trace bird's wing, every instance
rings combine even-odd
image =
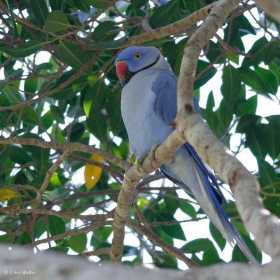
[[[192,146],[188,142],[179,149],[176,157],[181,157],[180,166],[176,166],[176,160],[171,164],[162,166],[161,170],[164,174],[176,184],[177,184],[184,188],[190,189],[204,210],[210,217],[212,221],[222,232],[229,242],[236,242],[240,248],[250,261],[255,262],[255,260],[250,251],[242,239],[237,231],[230,222],[221,205],[222,201],[224,200],[215,176],[204,164]],[[171,125],[176,116],[177,108],[177,92],[176,79],[172,72],[168,71],[160,71],[152,86],[152,90],[156,96],[153,108],[156,115],[164,121],[167,125]],[[195,109],[198,110],[198,104],[195,104]],[[197,103],[195,99],[193,103]],[[176,170],[179,172],[172,172]]]
[[[169,69],[164,71],[160,71],[152,86],[152,90],[156,96],[154,107],[154,111],[166,124],[170,125],[176,116],[177,110],[177,81],[175,76]],[[193,100],[194,110],[200,114],[200,110],[197,97],[194,97]]]
[[[176,94],[177,90],[177,84],[176,77],[169,71],[160,71],[152,86],[152,90],[156,96],[154,104],[154,110],[155,114],[163,120],[167,125],[171,125],[176,116],[177,108],[177,98]]]

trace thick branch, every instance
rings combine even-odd
[[[133,268],[129,266],[113,265],[111,264],[97,265],[82,258],[74,256],[63,256],[59,254],[51,253],[39,253],[35,255],[29,248],[20,248],[14,245],[11,251],[5,246],[0,246],[0,255],[1,279],[39,279],[44,280],[51,279],[84,280],[92,279],[113,280],[133,279],[136,280],[161,280],[165,279],[174,280],[208,280],[212,279],[219,280],[246,280],[250,279],[259,280],[279,280],[279,275],[280,259],[277,259],[273,262],[264,266],[250,266],[238,263],[230,264],[221,264],[205,268],[199,268],[191,270],[186,273],[181,271],[162,269],[153,270],[141,267]]]
[[[156,150],[151,152],[145,159],[143,162],[142,167],[138,166],[133,166],[128,169],[125,175],[122,187],[118,197],[117,208],[116,206],[113,228],[114,233],[113,237],[111,257],[113,261],[119,261],[122,255],[124,235],[124,227],[126,222],[128,218],[128,213],[132,198],[137,184],[141,178],[150,173],[172,158],[175,153],[177,148],[185,142],[185,141],[177,131],[176,131],[168,137],[163,144],[159,146]]]
[[[193,145],[205,162],[211,166],[220,176],[222,180],[230,186],[233,192],[238,210],[245,225],[248,230],[254,234],[256,244],[264,251],[273,257],[280,255],[280,241],[279,237],[280,229],[280,220],[263,207],[261,200],[258,194],[259,184],[257,180],[227,149],[213,134],[210,130],[197,114],[190,114],[187,119],[182,125],[181,129],[184,131],[186,139]]]
[[[232,1],[225,1],[219,1],[212,9],[209,15],[204,22],[189,39],[184,50],[184,55],[181,64],[180,73],[178,83],[178,100],[177,98],[178,106],[178,112],[184,112],[188,107],[186,109],[186,105],[191,105],[193,101],[193,87],[195,79],[196,68],[198,59],[201,52],[203,48],[207,45],[209,41],[215,34],[219,28],[223,25],[225,21],[227,16],[237,7],[240,1],[236,0]]]
[[[187,17],[163,27],[157,28],[149,32],[146,32],[142,34],[134,36],[128,39],[124,46],[137,45],[142,44],[148,41],[157,40],[167,36],[174,35],[186,32],[194,26],[200,21],[205,19],[208,15],[214,5],[213,3],[204,7],[197,11],[196,11]]]
[[[257,5],[261,8],[269,15],[279,22],[280,22],[280,1],[278,0],[256,0]]]
[[[193,113],[192,103],[193,95],[193,87],[196,70],[197,61],[203,47],[207,44],[209,40],[223,24],[226,18],[233,9],[237,7],[239,1],[221,0],[211,11],[205,22],[194,34],[187,43],[182,61],[178,86],[178,103],[179,113],[177,117],[177,129],[184,133],[185,139],[193,145],[205,162],[207,162],[221,177],[225,182],[229,184],[234,193],[237,202],[237,206],[243,221],[248,230],[254,234],[256,242],[260,248],[272,256],[276,256],[280,254],[280,242],[279,238],[280,228],[280,220],[264,209],[257,191],[259,188],[258,182],[234,156],[230,155],[224,146],[212,133],[209,129],[197,115]]]

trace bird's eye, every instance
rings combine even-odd
[[[134,58],[138,60],[139,59],[141,58],[141,53],[137,52],[135,53],[134,54]]]

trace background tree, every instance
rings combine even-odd
[[[178,76],[185,45],[213,8],[212,1],[182,0],[159,1],[51,0],[0,1],[0,51],[1,75],[0,90],[1,160],[0,164],[1,242],[12,244],[30,245],[39,250],[55,250],[87,256],[97,256],[96,261],[108,260],[110,256],[114,215],[117,198],[121,188],[124,172],[129,166],[129,152],[127,136],[120,115],[120,88],[114,72],[114,57],[121,48],[133,44],[149,44],[159,47]],[[254,1],[240,1],[240,5],[227,17],[226,22],[204,49],[198,61],[194,89],[197,97],[208,100],[201,113],[216,136],[237,155],[248,147],[256,159],[258,167],[255,174],[261,185],[260,193],[266,208],[276,215],[280,213],[279,194],[280,116],[276,115],[261,117],[256,112],[260,94],[279,104],[278,86],[280,77],[279,40],[279,24],[258,9]],[[140,264],[149,260],[158,267],[178,268],[178,259],[189,266],[214,264],[222,261],[220,254],[226,243],[214,226],[210,225],[211,238],[200,238],[189,241],[193,228],[188,227],[188,222],[207,218],[191,198],[182,197],[177,187],[171,186],[165,181],[152,187],[150,183],[162,177],[157,173],[145,177],[137,186],[129,213],[122,260],[132,264]],[[250,239],[232,201],[225,209],[256,257],[261,261],[261,253]],[[220,102],[206,87],[201,87],[221,75],[222,82]],[[232,254],[232,261],[247,262],[236,246]],[[255,37],[252,47],[248,48],[246,38],[248,34]],[[84,176],[76,177],[75,172],[86,166]],[[237,136],[239,143],[238,147],[230,145]],[[174,245],[178,240],[182,241],[180,247]],[[178,219],[178,209],[182,213]]]

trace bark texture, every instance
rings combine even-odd
[[[273,263],[261,267],[251,266],[236,263],[232,264],[222,264],[213,266],[206,268],[198,268],[191,270],[186,273],[181,271],[158,269],[149,269],[141,267],[134,268],[127,266],[117,265],[105,263],[98,265],[87,261],[79,257],[73,256],[63,256],[59,254],[51,253],[41,253],[34,255],[32,250],[15,246],[11,251],[7,247],[2,245],[0,248],[0,280],[38,280],[36,279],[45,280],[53,279],[58,280],[87,280],[91,279],[106,280],[122,280],[126,279],[141,280],[161,280],[165,279],[172,280],[237,280],[246,280],[250,279],[259,280],[279,280],[279,273],[280,259],[276,259]]]
[[[278,0],[256,0],[256,4],[261,8],[269,15],[279,22],[280,22],[280,1]]]

